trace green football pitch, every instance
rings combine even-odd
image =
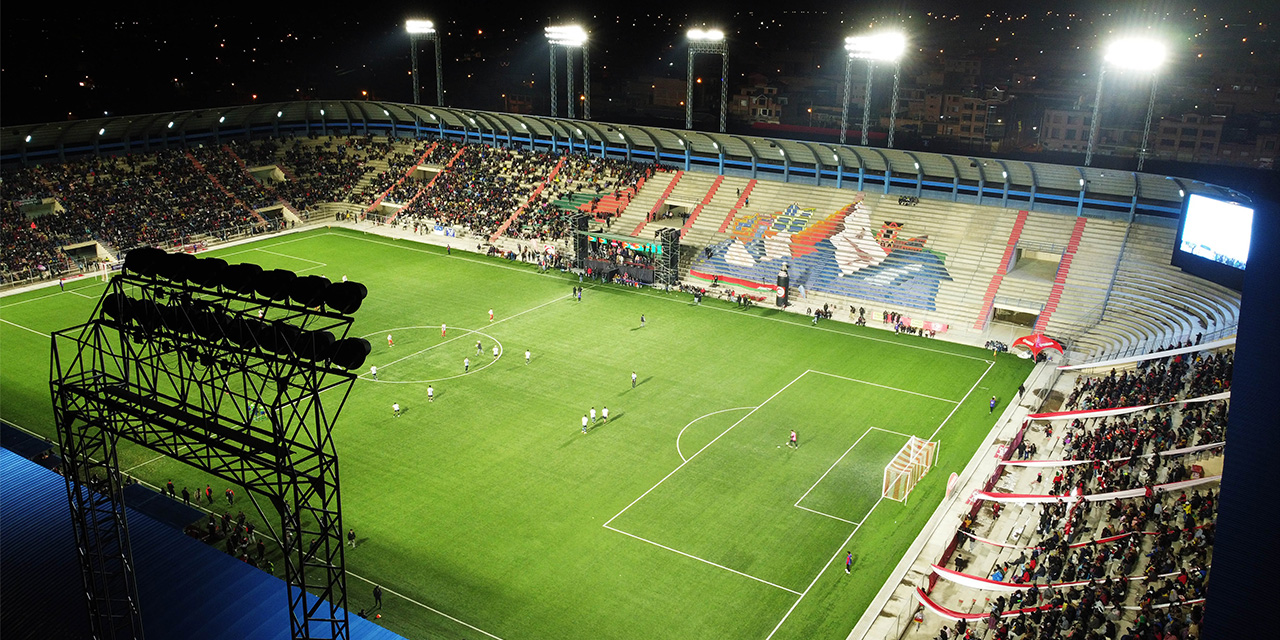
[[[808,318],[764,308],[745,310],[713,299],[696,306],[689,295],[587,283],[580,303],[569,295],[578,278],[526,265],[335,228],[283,236],[210,253],[224,258],[363,282],[370,290],[352,331],[370,338],[378,380],[362,371],[334,429],[340,461],[344,527],[356,530],[359,546],[346,552],[350,609],[372,608],[372,584],[381,584],[386,593],[379,623],[409,638],[845,638],[942,498],[948,475],[963,468],[996,420],[986,405],[993,394],[1004,403],[1030,371],[1029,362],[964,346],[831,322],[812,327]],[[0,299],[0,417],[55,441],[48,382],[50,332],[86,321],[105,285],[95,279]],[[911,435],[938,440],[939,461],[904,504],[880,498],[883,469]],[[217,514],[229,508],[220,497],[228,484],[135,445],[121,445],[120,467],[151,485],[214,486]],[[610,419],[581,432],[582,415],[608,406]],[[799,448],[785,446],[792,429],[798,432]]]

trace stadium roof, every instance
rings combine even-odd
[[[857,179],[860,190],[869,182],[889,193],[930,193],[930,197],[974,200],[1032,209],[1055,208],[1176,215],[1186,194],[1199,193],[1234,200],[1252,200],[1233,189],[1189,179],[1128,171],[740,135],[376,101],[322,100],[240,106],[7,127],[0,131],[0,160],[6,164],[64,160],[80,155],[125,153],[166,147],[220,142],[233,138],[314,133],[441,135],[465,140],[571,148],[647,161],[658,158],[665,164],[718,172],[769,176],[783,181],[836,184]]]

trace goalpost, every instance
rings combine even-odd
[[[936,459],[939,442],[924,440],[912,435],[908,441],[884,469],[882,488],[882,497],[903,503],[919,481],[933,465]]]

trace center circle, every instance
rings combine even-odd
[[[395,346],[383,346],[374,338],[390,335],[395,339],[398,332],[436,331],[440,329],[440,325],[417,325],[384,329],[359,336],[369,340],[374,348],[366,362],[378,367],[380,373],[387,367],[393,367],[399,363],[408,361],[428,352],[453,344],[467,336],[481,336],[493,345],[498,345],[498,358],[487,358],[481,363],[474,363],[467,371],[455,375],[430,378],[403,380],[373,379],[368,371],[358,377],[364,381],[391,384],[425,384],[446,381],[477,373],[497,362],[505,351],[502,343],[491,335],[479,330],[456,327],[449,327],[447,331],[448,335],[439,341],[424,347],[418,348],[402,355],[404,347],[414,349],[413,345],[419,345],[426,342],[415,337],[409,340],[397,341]],[[467,357],[481,359],[486,354],[472,355],[468,352]],[[383,359],[383,363],[375,362],[374,359]]]

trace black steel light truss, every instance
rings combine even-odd
[[[66,479],[95,633],[104,638],[143,637],[115,452],[118,439],[134,442],[265,496],[280,514],[293,638],[349,638],[337,458],[331,430],[370,348],[366,340],[348,337],[354,312],[367,292],[362,285],[260,268],[144,249],[131,252],[124,272],[112,279],[87,323],[53,333],[52,387],[59,437],[67,458]]]

